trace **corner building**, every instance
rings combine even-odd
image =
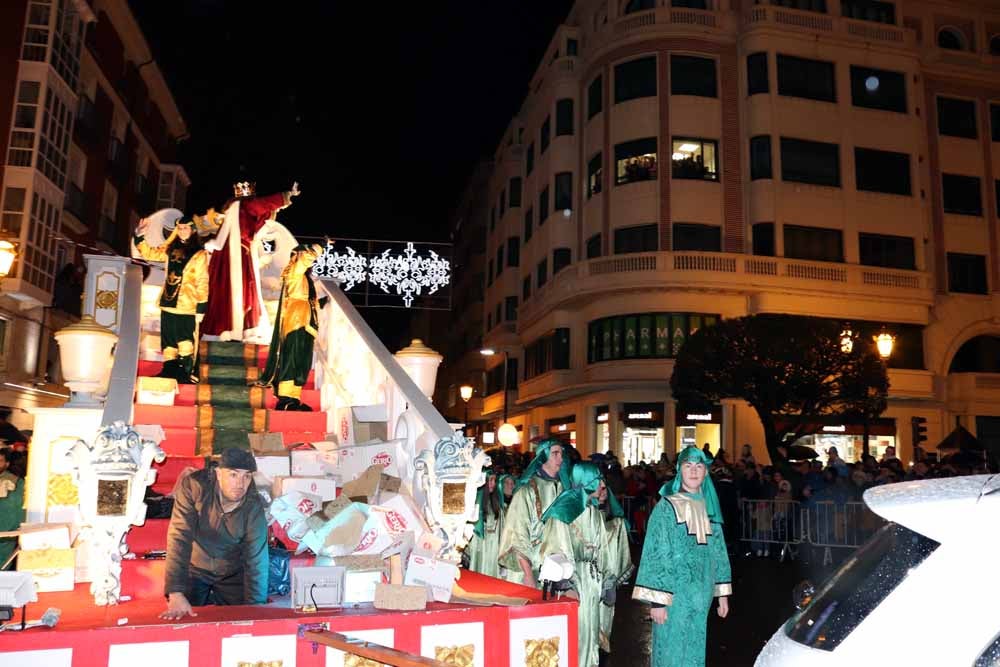
[[[836,319],[869,336],[884,327],[897,337],[889,364],[890,406],[869,432],[874,455],[894,444],[905,465],[913,458],[912,417],[925,418],[929,450],[959,423],[986,442],[1000,440],[1000,273],[997,255],[1000,140],[1000,7],[984,1],[940,2],[861,0],[579,0],[555,34],[518,113],[497,149],[486,195],[491,204],[487,240],[484,345],[507,352],[509,420],[521,430],[521,442],[549,433],[568,435],[584,454],[613,449],[623,461],[653,460],[692,442],[733,451],[750,442],[759,460],[767,460],[762,428],[752,410],[742,401],[726,401],[707,412],[674,402],[669,386],[675,356],[688,334],[719,319],[766,312]],[[818,420],[823,429],[804,443],[823,449],[835,444],[848,459],[860,457],[863,426]],[[488,358],[483,414],[499,425],[504,399],[503,354]]]

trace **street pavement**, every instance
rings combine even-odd
[[[745,558],[741,555],[731,556],[734,592],[730,600],[730,612],[726,619],[718,618],[714,604],[709,616],[706,657],[707,667],[732,667],[751,666],[766,642],[794,611],[791,594],[794,587],[805,578],[818,585],[833,569],[806,565],[800,560],[779,562],[772,553],[772,558]],[[631,589],[619,590],[612,636],[612,648],[609,665],[613,667],[643,667],[649,664],[652,624],[648,616],[648,605],[631,600]],[[638,552],[634,550],[633,561],[638,565]]]

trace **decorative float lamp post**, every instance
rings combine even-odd
[[[474,392],[474,388],[470,385],[466,384],[459,387],[460,396],[465,404],[465,421],[466,435],[468,435],[469,425],[469,409],[468,404]]]

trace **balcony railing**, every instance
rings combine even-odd
[[[877,42],[904,47],[912,47],[916,44],[913,31],[893,25],[883,24],[778,6],[760,4],[751,6],[744,16],[744,22],[749,28],[762,27],[771,27],[782,30],[792,29],[813,32],[836,33],[842,36],[857,38],[871,42]]]

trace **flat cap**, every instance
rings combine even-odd
[[[246,470],[252,472],[256,472],[257,468],[255,459],[253,455],[250,451],[236,448],[229,448],[222,450],[218,467],[222,468]]]

